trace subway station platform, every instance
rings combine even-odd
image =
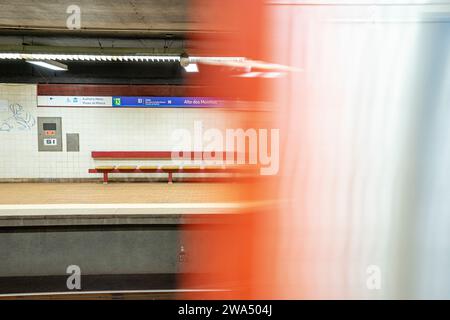
[[[94,204],[109,203],[113,204],[130,203],[178,203],[189,202],[193,203],[204,202],[223,202],[240,200],[242,196],[240,188],[230,187],[231,183],[175,183],[171,185],[163,183],[111,183],[107,185],[95,183],[0,183],[0,205],[19,204],[23,205],[32,204]],[[236,186],[249,187],[252,184],[235,183]]]
[[[242,199],[241,188],[250,188],[252,184],[238,184],[230,189],[230,184],[224,183],[179,183],[170,185],[162,183],[113,183],[106,185],[94,183],[3,183],[0,186],[0,227],[25,226],[39,226],[135,224],[172,224],[201,223],[208,215],[237,213],[243,210],[260,206],[260,203],[250,198]]]

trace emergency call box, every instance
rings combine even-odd
[[[62,151],[62,138],[61,117],[38,117],[38,151],[42,152],[51,151]]]

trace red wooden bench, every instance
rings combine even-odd
[[[89,169],[89,173],[98,174],[98,173],[103,174],[103,182],[108,184],[109,174],[114,173],[168,173],[168,183],[173,183],[173,173],[229,173],[256,172],[257,166],[241,165],[228,165],[224,167],[220,165],[207,165],[203,166],[194,164],[190,165],[175,165],[171,164],[161,165],[156,164],[154,165],[143,165],[139,166],[135,165],[107,165],[97,166],[93,169]],[[91,157],[96,160],[115,160],[119,161],[128,160],[172,160],[172,151],[93,151]],[[194,160],[194,156],[200,156],[191,152],[191,160]],[[225,159],[225,151],[222,158]],[[203,154],[200,155],[203,159]]]

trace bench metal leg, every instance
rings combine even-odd
[[[172,184],[173,183],[172,176],[172,172],[168,172],[168,184]]]
[[[108,172],[103,172],[103,184],[107,184],[108,182]]]

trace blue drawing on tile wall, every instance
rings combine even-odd
[[[26,112],[22,106],[18,103],[10,104],[5,117],[1,112],[0,115],[0,131],[6,132],[10,132],[14,130],[22,130],[20,131],[28,130],[32,130],[30,129],[36,125],[36,119],[30,113]]]

